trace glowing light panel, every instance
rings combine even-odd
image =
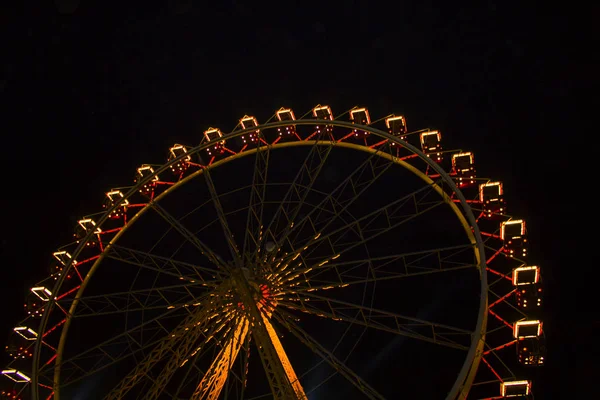
[[[178,157],[184,154],[187,154],[187,150],[184,145],[176,144],[174,146],[169,149],[170,155],[172,160],[173,159]],[[186,161],[189,161],[191,158],[189,155],[182,160]]]
[[[98,234],[101,233],[101,229],[96,227],[96,223],[92,219],[86,218],[88,219],[83,219],[78,221],[78,224],[87,232],[88,232],[95,229],[94,233]]]
[[[437,143],[441,142],[441,133],[438,131],[432,131],[428,132],[425,132],[421,133],[420,138],[422,147],[423,145],[424,147],[426,143],[429,143],[428,140],[433,137],[435,137]]]
[[[63,266],[65,266],[71,261],[72,257],[69,252],[63,251],[59,251],[52,254]],[[73,265],[77,264],[77,261],[73,260]]]
[[[223,137],[223,136],[222,132],[217,128],[213,128],[211,127],[204,132],[204,136],[208,142],[209,141],[218,140],[218,139]]]
[[[519,321],[515,323],[513,328],[514,338],[518,339],[527,338],[531,338],[540,337],[542,330],[542,323],[538,320],[528,320],[524,321]]]
[[[524,220],[512,220],[506,221],[501,223],[501,239],[504,240],[507,238],[507,233],[509,237],[514,237],[521,236],[525,234],[525,224]],[[511,230],[508,233],[507,230]],[[514,232],[513,234],[509,233]]]
[[[32,292],[39,298],[43,301],[49,301],[52,295],[52,292],[48,289],[44,287],[33,287],[35,288],[31,288],[31,292]]]
[[[367,109],[363,107],[361,108],[356,108],[351,110],[350,113],[351,119],[355,124],[368,125],[372,122],[371,121],[369,113]]]
[[[27,340],[36,340],[37,336],[38,336],[36,332],[30,328],[23,326],[19,326],[21,327],[16,327],[14,328],[14,332],[15,332]]]
[[[129,204],[129,201],[126,199],[123,200],[124,196],[122,192],[117,190],[116,190],[105,193],[108,199],[109,199],[112,204],[122,200],[121,206],[125,206]]]
[[[474,163],[474,159],[473,154],[472,152],[463,152],[461,153],[453,154],[452,157],[452,165],[455,169],[457,166],[457,162],[459,162],[463,160],[464,159],[468,159],[468,164],[471,165]]]
[[[154,169],[149,165],[143,165],[137,169],[137,171],[139,178],[143,178],[142,179],[146,177],[154,174]],[[158,181],[159,177],[156,175],[150,180],[154,181]]]
[[[250,116],[246,115],[240,120],[240,123],[243,129],[249,129],[258,126],[258,124],[257,120],[254,116]]]
[[[499,200],[499,199],[503,194],[503,187],[501,182],[491,182],[479,185],[480,201],[483,202],[487,199],[484,197],[488,197],[488,201],[494,202]]]
[[[518,381],[509,381],[501,383],[501,393],[502,397],[513,397],[525,395],[529,395],[531,388],[531,382],[524,380]]]
[[[292,121],[296,120],[294,113],[291,109],[287,108],[288,109],[281,107],[276,113],[276,115],[279,121]]]
[[[333,115],[330,107],[326,105],[325,106],[317,105],[313,110],[313,115],[316,119],[333,120]]]
[[[534,284],[539,282],[539,274],[540,268],[537,266],[522,266],[524,267],[519,267],[513,270],[513,284],[514,286]]]
[[[13,369],[9,369],[1,371],[1,374],[4,375],[15,382],[19,383],[23,383],[31,381],[30,380],[30,378],[23,373],[17,370]]]
[[[404,116],[391,116],[385,119],[386,126],[391,134],[396,135],[402,134],[407,132],[407,128],[406,123]]]

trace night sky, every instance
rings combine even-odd
[[[443,131],[445,147],[474,151],[479,173],[503,181],[511,213],[527,219],[531,245],[530,259],[542,266],[547,290],[545,326],[549,351],[542,382],[537,382],[536,399],[572,398],[589,393],[598,363],[588,355],[599,347],[591,342],[600,325],[590,294],[576,290],[592,265],[575,261],[582,248],[576,225],[586,211],[596,208],[576,174],[594,174],[572,156],[586,142],[578,139],[570,151],[558,140],[575,139],[584,115],[582,89],[590,85],[579,78],[592,71],[582,43],[596,35],[586,17],[574,18],[579,10],[541,8],[514,2],[480,1],[478,6],[461,8],[452,2],[403,2],[402,6],[385,2],[311,2],[258,5],[226,0],[204,8],[183,0],[159,6],[125,6],[119,2],[102,2],[103,7],[73,0],[55,1],[37,7],[32,0],[1,12],[2,58],[0,65],[0,115],[3,149],[2,229],[0,274],[2,307],[1,340],[24,315],[22,304],[25,291],[47,274],[52,251],[71,239],[73,227],[81,216],[100,209],[104,191],[131,183],[135,168],[144,163],[163,161],[168,147],[177,142],[198,144],[202,132],[211,125],[230,131],[245,113],[264,121],[282,106],[291,107],[300,116],[317,104],[329,104],[336,114],[356,106],[367,106],[372,114],[383,116],[392,113],[406,115],[409,129],[432,128]]]

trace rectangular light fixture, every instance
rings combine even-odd
[[[83,219],[78,221],[78,224],[87,232],[91,231],[89,230],[94,230],[94,233],[98,234],[101,233],[101,229],[96,227],[96,223],[92,219],[86,218],[88,219]]]
[[[65,266],[72,260],[71,254],[65,251],[58,251],[53,253],[53,256],[64,266]],[[77,264],[77,262],[73,260],[73,265]]]
[[[44,287],[35,287],[31,288],[31,290],[35,295],[43,301],[49,301],[52,295],[52,294],[50,290]]]
[[[389,133],[393,135],[399,135],[403,134],[407,132],[407,128],[406,123],[404,116],[390,116],[385,120]]]
[[[501,383],[501,397],[514,397],[521,396],[525,395],[526,396],[530,394],[531,386],[531,382],[524,380],[518,381],[506,381]]]
[[[16,327],[14,328],[14,332],[15,332],[27,340],[32,341],[37,339],[37,333],[30,328],[23,326],[19,326],[21,327]]]
[[[522,321],[519,321],[514,324],[513,333],[515,339],[532,338],[539,337],[542,331],[542,323],[538,320],[526,320]]]
[[[217,140],[223,137],[223,136],[222,132],[217,128],[213,128],[211,127],[205,131],[204,134],[206,140],[209,141]]]
[[[142,179],[150,175],[154,174],[154,169],[149,165],[143,165],[137,169],[138,176]],[[160,179],[159,178],[156,174],[152,179],[152,181],[157,181]]]
[[[540,268],[537,266],[523,266],[517,268],[513,270],[513,277],[512,275],[513,285],[516,286],[534,284],[539,282],[539,274]]]
[[[4,375],[15,382],[20,383],[25,383],[30,381],[30,378],[21,372],[14,369],[9,369],[1,371],[1,374]]]
[[[258,126],[258,124],[257,120],[254,116],[250,116],[246,115],[240,120],[240,123],[243,129],[250,129]]]
[[[293,110],[292,110],[288,108],[283,108],[282,106],[276,113],[276,115],[279,121],[295,121],[296,119]]]
[[[325,106],[317,105],[313,110],[313,116],[317,119],[329,120],[333,120],[333,117],[332,112],[330,107],[326,105]]]
[[[521,236],[525,234],[525,224],[524,220],[518,219],[520,220],[512,220],[506,221],[501,223],[501,239],[503,240]]]
[[[486,200],[491,201],[498,201],[503,194],[503,187],[501,182],[491,182],[483,184],[479,185],[480,201],[485,202]]]
[[[183,154],[187,154],[187,150],[184,145],[176,144],[174,146],[169,149],[170,155],[172,160],[173,159],[183,155]],[[188,161],[192,158],[188,155],[187,157],[184,157],[183,161]]]
[[[350,113],[351,119],[353,123],[363,125],[369,125],[371,122],[370,116],[368,111],[366,108],[362,107],[363,108],[356,108],[351,110]]]

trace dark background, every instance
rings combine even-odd
[[[24,315],[22,308],[24,292],[47,273],[51,252],[71,238],[72,228],[80,216],[99,209],[105,190],[130,183],[136,167],[145,162],[163,162],[168,147],[176,142],[196,144],[207,126],[217,126],[228,132],[246,112],[264,121],[280,106],[292,107],[299,116],[317,104],[329,104],[337,114],[356,105],[368,106],[372,114],[382,117],[392,112],[405,115],[410,129],[435,128],[444,132],[445,145],[475,151],[479,174],[504,181],[511,212],[528,220],[531,246],[530,258],[542,266],[548,290],[546,328],[549,352],[542,382],[537,382],[536,398],[574,398],[591,392],[597,363],[591,355],[599,347],[591,342],[599,320],[592,293],[579,289],[589,276],[593,254],[584,250],[587,233],[579,233],[577,221],[595,213],[595,203],[582,177],[595,172],[574,155],[593,142],[582,130],[586,103],[592,103],[583,93],[596,82],[584,80],[592,71],[593,45],[599,45],[592,21],[597,10],[577,10],[566,4],[552,9],[518,2],[483,1],[469,8],[452,2],[406,2],[399,5],[388,2],[295,2],[258,5],[227,0],[203,7],[184,0],[155,5],[56,0],[42,5],[27,0],[1,13],[0,118],[2,137],[2,226],[0,278],[2,289],[1,339]],[[582,160],[594,158],[593,153],[583,151]]]

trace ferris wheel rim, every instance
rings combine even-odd
[[[470,225],[479,256],[480,286],[480,303],[477,322],[470,348],[455,384],[449,393],[447,399],[453,399],[468,386],[467,382],[469,373],[481,355],[478,347],[485,339],[485,320],[487,316],[487,280],[485,254],[483,250],[483,243],[476,220],[461,191],[455,184],[451,177],[436,163],[414,146],[395,136],[369,126],[361,126],[361,130],[381,137],[408,149],[415,154],[442,177],[443,181],[457,196],[461,203],[462,211],[453,203],[456,215],[461,215]],[[259,146],[269,150],[297,146],[308,145],[319,142],[325,145],[353,148],[365,152],[377,153],[381,156],[391,158],[396,163],[401,165],[426,181],[431,179],[413,166],[382,151],[358,144],[345,142],[325,141],[311,141],[303,140]],[[173,165],[183,159],[184,155],[172,159],[163,165],[152,175],[140,180],[124,194],[123,201],[137,193],[140,187],[149,182],[154,176],[166,171]],[[229,140],[257,130],[270,129],[289,125],[289,121],[262,124],[252,128],[231,132],[218,140]],[[170,194],[186,183],[198,177],[203,173],[203,168],[180,180],[155,198],[155,203]],[[210,169],[242,157],[253,154],[258,151],[258,147],[223,158],[204,168]],[[122,231],[113,238],[110,243],[116,242],[129,227],[151,207],[149,202],[129,220]],[[37,382],[39,367],[39,339],[36,343],[33,364],[32,383]],[[331,120],[326,124],[335,127],[355,129],[356,125],[345,121]],[[47,324],[48,317],[55,303],[53,298],[42,316],[41,326],[43,331]],[[189,150],[186,155],[196,154],[214,144],[214,141],[204,143]],[[294,121],[294,125],[308,125],[323,124],[324,120],[301,119]],[[118,203],[107,209],[98,222],[98,226],[102,226],[112,211],[118,207]],[[93,235],[88,234],[72,255],[74,260]],[[104,250],[86,277],[87,283],[90,272],[94,271],[105,256]],[[64,280],[64,274],[57,281],[54,287],[54,292],[61,287]],[[68,324],[64,325],[61,335],[61,344],[68,333]]]

